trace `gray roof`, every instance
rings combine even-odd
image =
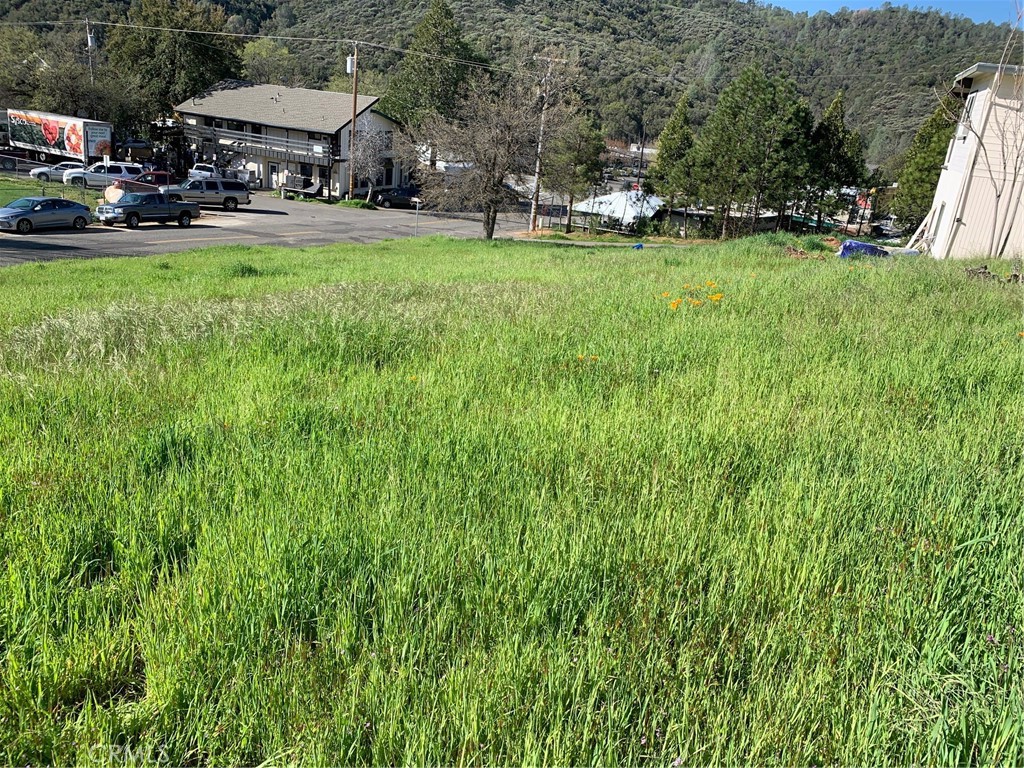
[[[223,80],[175,108],[178,113],[322,133],[332,133],[349,124],[352,117],[352,94],[254,83],[237,80]],[[380,100],[378,96],[358,95],[357,114],[362,114]]]
[[[1011,77],[1015,77],[1023,71],[1021,67],[1015,65],[986,63],[976,63],[967,69],[957,74],[954,79],[954,83],[955,87],[960,87],[967,78],[972,80],[979,75],[994,75],[1000,72]]]

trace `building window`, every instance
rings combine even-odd
[[[299,164],[299,175],[305,177],[312,178],[313,174],[313,166],[308,164]]]
[[[249,131],[251,134],[260,135],[263,133],[263,126],[258,124],[251,124],[249,127]]]
[[[957,129],[957,138],[964,139],[970,131],[973,125],[973,110],[976,99],[977,93],[971,93],[968,97],[963,110]]]

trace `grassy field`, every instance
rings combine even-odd
[[[300,761],[315,764],[1018,764],[1024,761],[1024,617],[1022,493],[1024,482],[1024,322],[1021,286],[967,280],[962,263],[790,259],[782,246],[814,243],[763,237],[719,246],[637,251],[431,240],[297,250],[236,247],[141,259],[54,262],[0,270],[0,764],[85,763],[255,764]]]
[[[18,198],[36,196],[61,197],[83,203],[93,208],[102,200],[102,192],[97,190],[88,190],[71,185],[67,186],[56,180],[45,183],[29,178],[21,178],[4,175],[0,175],[0,206],[5,205]]]

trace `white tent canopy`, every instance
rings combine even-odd
[[[651,218],[664,203],[658,196],[646,194],[638,190],[633,190],[614,193],[582,201],[573,206],[573,213],[592,214],[598,215],[604,220],[617,220],[623,225],[629,225],[641,218]]]

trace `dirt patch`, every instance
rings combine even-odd
[[[987,265],[980,265],[982,266],[971,268],[965,268],[966,276],[970,279],[1001,282],[1004,282],[1004,278],[988,269]],[[1006,276],[1005,282],[1013,284],[1021,284],[1024,280],[1024,276],[1021,274],[1019,265],[1015,265],[1012,273]]]
[[[983,280],[999,280],[1001,279],[999,275],[990,271],[987,267],[987,265],[981,265],[980,267],[972,268],[965,268],[965,272],[968,278]]]
[[[785,254],[791,258],[803,260],[807,259],[824,261],[826,256],[822,253],[817,253],[811,254],[801,249],[786,245],[784,249]]]

